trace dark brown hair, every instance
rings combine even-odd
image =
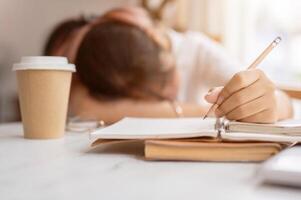
[[[80,18],[66,20],[57,25],[53,30],[50,35],[49,35],[43,50],[43,55],[50,56],[52,56],[54,51],[56,50],[56,48],[69,38],[72,32],[80,28],[89,23],[89,20],[83,17],[78,17]]]
[[[171,76],[172,68],[164,71],[164,58],[168,53],[143,31],[137,27],[117,21],[108,21],[94,25],[88,33],[84,37],[78,50],[75,62],[80,81],[87,87],[92,95],[98,97],[114,99],[119,98],[137,98],[160,97],[160,92],[150,86],[156,85],[158,90],[165,86]]]

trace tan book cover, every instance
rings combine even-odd
[[[160,140],[149,140],[145,141],[145,145],[144,154],[146,159],[153,160],[169,160],[192,161],[203,161],[226,162],[258,162],[263,161],[276,154],[283,149],[286,145],[277,143],[265,142],[237,142],[215,141],[201,141],[203,140],[195,141],[182,141]]]

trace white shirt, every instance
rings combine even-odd
[[[188,31],[184,33],[180,33],[170,30],[168,34],[171,40],[172,46],[172,53],[174,54],[181,81],[178,97],[179,101],[194,103],[206,104],[204,96],[210,88],[223,85],[238,71],[242,70],[242,66],[236,60],[229,57],[223,47],[201,33]]]

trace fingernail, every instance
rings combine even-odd
[[[212,91],[208,91],[208,93],[204,96],[210,96],[212,93]]]
[[[216,88],[212,88],[208,90],[208,93],[210,93]]]
[[[214,91],[215,89],[216,88],[213,88],[209,89],[206,95],[207,96],[211,95]]]

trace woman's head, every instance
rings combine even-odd
[[[93,96],[112,99],[123,98],[153,99],[164,98],[173,99],[176,95],[177,86],[176,73],[172,56],[169,50],[167,36],[156,30],[151,20],[142,9],[129,7],[125,7],[109,11],[100,18],[85,26],[86,31],[82,31],[82,39],[73,38],[73,40],[81,41],[76,49],[74,61],[77,67],[77,74],[83,85],[85,85]],[[68,47],[72,46],[69,41]],[[74,47],[70,49],[74,52]]]
[[[130,25],[115,21],[109,21],[95,26],[89,31],[83,40],[77,54],[76,60],[76,64],[79,77],[83,84],[87,86],[90,91],[94,96],[98,96],[114,98],[130,97],[131,98],[146,98],[164,96],[161,92],[166,85],[170,82],[173,77],[174,71],[174,65],[167,59],[172,59],[170,53],[163,49],[156,43],[144,32],[138,28]]]

